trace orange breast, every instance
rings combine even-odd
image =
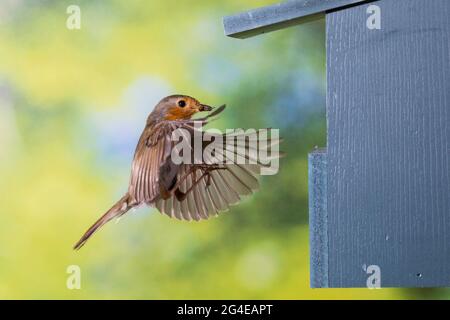
[[[182,108],[176,107],[174,107],[169,109],[165,117],[166,120],[174,120],[189,119],[195,112],[195,111],[188,107]]]

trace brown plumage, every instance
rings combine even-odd
[[[194,121],[190,118],[198,112],[213,110],[209,106],[202,104],[192,97],[180,95],[173,95],[162,99],[149,116],[136,148],[133,161],[128,191],[119,201],[91,226],[75,245],[74,250],[82,247],[95,231],[112,219],[123,215],[132,208],[144,204],[156,207],[161,212],[169,216],[182,220],[196,220],[206,219],[228,209],[230,205],[237,203],[245,195],[249,195],[258,188],[258,178],[262,164],[258,162],[254,164],[243,164],[218,162],[211,158],[208,165],[204,162],[196,164],[175,164],[171,158],[171,153],[176,143],[171,139],[173,131],[180,128],[192,134],[196,133],[205,134],[202,130],[194,127]],[[207,116],[196,120],[203,126],[213,117],[221,113],[226,106],[221,106],[213,111]],[[247,145],[242,151],[236,150],[234,156],[245,155],[249,148]],[[233,142],[226,142],[224,137],[224,148],[237,145]],[[266,138],[266,142],[271,146],[279,143]],[[202,142],[203,149],[208,146],[209,142]],[[223,158],[230,158],[225,153]]]

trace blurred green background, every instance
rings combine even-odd
[[[316,146],[326,146],[324,21],[320,21],[245,40],[224,37],[221,21],[222,16],[270,3],[274,0],[190,1],[99,1],[1,0],[0,10],[0,298],[113,299],[220,299],[310,299],[329,298],[358,299],[440,297],[449,295],[446,290],[427,290],[309,289],[307,153]],[[227,103],[228,108],[216,127],[279,127],[285,140],[282,148],[289,155],[282,160],[280,174],[262,179],[261,191],[227,213],[209,221],[191,223],[172,220],[150,208],[140,209],[105,227],[78,253],[70,249],[84,231],[126,191],[134,148],[148,114],[161,98],[172,93],[189,94],[211,105]],[[66,8],[73,3],[81,7],[81,30],[66,29]],[[68,265],[80,265],[82,290],[69,290],[66,286]]]

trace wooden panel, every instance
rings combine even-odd
[[[329,247],[328,262],[330,287],[364,287],[368,276],[363,265],[378,265],[381,269],[381,287],[450,286],[450,20],[450,0],[382,0],[375,3],[381,8],[381,30],[369,30],[366,26],[366,5],[327,14],[327,69],[328,81],[327,104],[328,138],[328,227]]]
[[[326,11],[333,10],[363,2],[368,2],[368,0],[290,0],[269,6],[258,8],[245,12],[230,16],[224,17],[223,21],[225,33],[227,36],[239,38],[247,38],[256,35],[280,29],[308,21],[322,16]]]
[[[310,286],[314,288],[322,288],[328,286],[328,256],[327,201],[327,158],[326,149],[318,149],[309,154],[309,182],[309,213],[310,247]]]

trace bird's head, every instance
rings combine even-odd
[[[161,100],[155,108],[154,113],[159,119],[164,120],[182,120],[189,119],[198,112],[207,111],[211,111],[213,108],[207,105],[201,103],[197,100],[189,96],[183,95],[173,95],[165,98]]]

